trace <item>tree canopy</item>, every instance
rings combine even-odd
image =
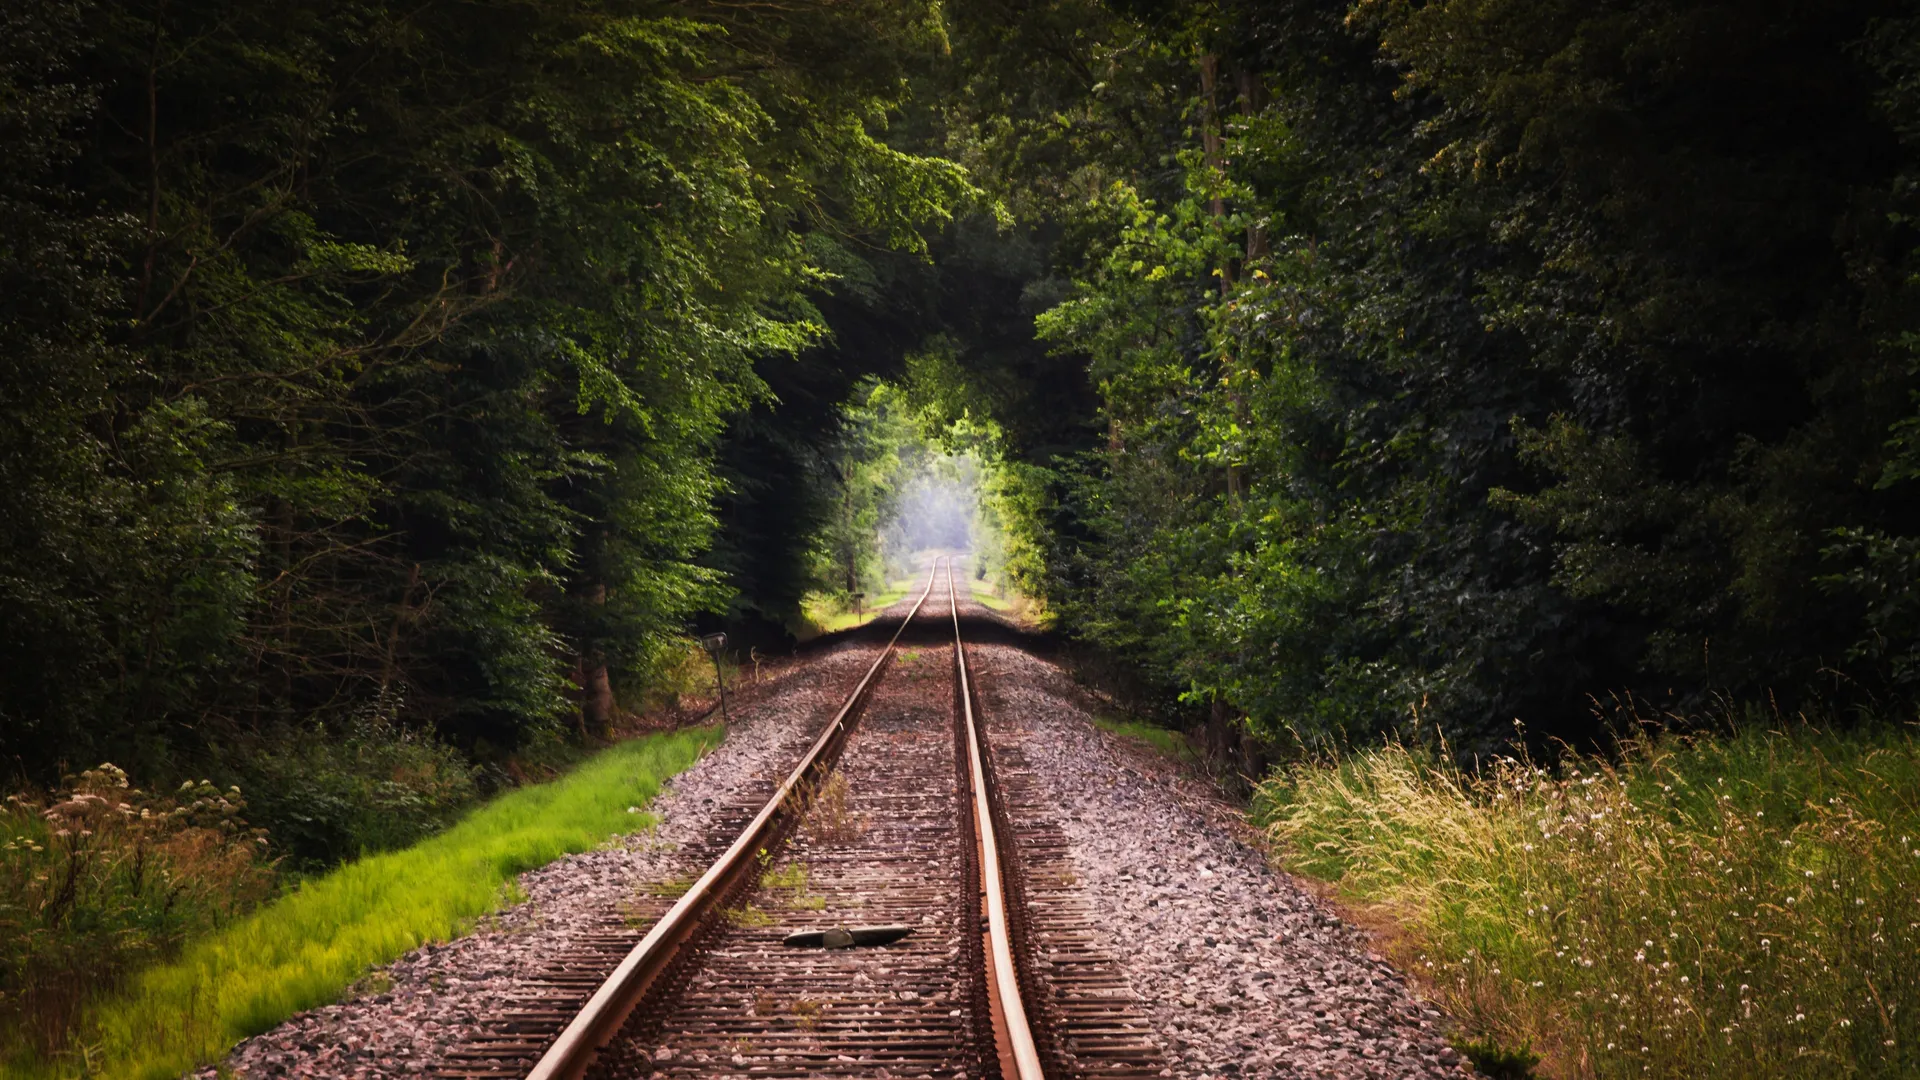
[[[1539,734],[1579,739],[1618,719],[1695,711],[1718,696],[1849,707],[1911,701],[1914,689],[1915,479],[1914,22],[1899,5],[1626,0],[1616,3],[1060,3],[956,15],[971,62],[951,97],[957,155],[1053,246],[1032,287],[1060,297],[1036,322],[1056,364],[1090,373],[1097,433],[1071,454],[1014,439],[1032,558],[1018,570],[1081,634],[1138,659],[1193,699],[1245,715],[1256,731],[1305,745],[1424,725],[1468,749],[1499,747],[1519,720]]]
[[[879,542],[844,510],[868,454],[862,424],[965,425],[988,468],[996,564],[1093,644],[1260,735],[1307,745],[1424,728],[1471,750],[1531,732],[1580,739],[1620,714],[1685,713],[1719,697],[1909,704],[1920,679],[1915,235],[1916,22],[1891,0],[1832,3],[1122,0],[944,6],[903,0],[763,5],[595,0],[245,5],[227,0],[33,0],[0,22],[0,753],[33,781],[106,755],[165,774],[230,739],[373,719],[433,730],[482,762],[567,729],[592,736],[675,661],[696,624],[775,641],[802,598]],[[902,388],[876,413],[876,377]]]
[[[942,46],[936,7],[911,3],[756,5],[628,3],[261,4],[159,0],[123,5],[50,2],[10,6],[0,27],[0,128],[9,149],[0,177],[0,264],[5,376],[0,383],[0,749],[31,777],[103,756],[156,768],[230,734],[334,716],[403,714],[484,756],[554,726],[603,727],[622,684],[645,680],[693,614],[725,602],[726,576],[698,560],[715,531],[716,447],[729,422],[770,393],[758,370],[821,342],[832,251],[849,245],[917,252],[974,190],[957,167],[885,142],[911,63]]]

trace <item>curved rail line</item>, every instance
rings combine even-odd
[[[527,1074],[529,1080],[575,1080],[586,1075],[598,1052],[617,1034],[657,980],[723,903],[759,871],[781,816],[803,802],[808,786],[831,770],[855,720],[894,659],[901,636],[931,596],[943,566],[936,559],[923,592],[856,687],[795,768],[736,839],[627,954]],[[954,636],[956,697],[965,740],[974,832],[982,891],[989,1008],[994,1036],[1007,1080],[1043,1080],[1044,1075],[1021,993],[1005,881],[1005,847],[995,830],[991,783],[958,616],[958,598],[951,558],[945,558],[947,589]]]

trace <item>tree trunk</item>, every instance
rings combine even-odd
[[[1242,115],[1249,118],[1254,116],[1265,106],[1265,88],[1258,75],[1250,70],[1239,73],[1239,102]],[[1243,262],[1243,269],[1266,256],[1268,252],[1267,228],[1258,221],[1249,222]]]
[[[1205,730],[1205,746],[1209,757],[1222,767],[1230,769],[1237,765],[1238,741],[1234,726],[1234,713],[1222,699],[1216,698],[1210,703],[1208,720]]]
[[[1203,53],[1199,61],[1202,96],[1201,134],[1204,158],[1209,170],[1217,174],[1223,171],[1223,142],[1217,100],[1217,89],[1219,62],[1217,54]],[[1211,199],[1210,208],[1213,218],[1224,217],[1224,198],[1217,193]],[[1221,285],[1223,295],[1229,288],[1229,270],[1223,267]]]
[[[610,735],[616,707],[605,657],[597,650],[587,650],[577,660],[575,677],[581,696],[581,730],[583,735],[594,738],[605,738]],[[586,601],[597,606],[605,604],[607,591],[605,584],[595,584],[585,591]]]

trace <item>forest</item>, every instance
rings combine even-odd
[[[737,655],[785,654],[824,617],[884,591],[908,548],[974,546],[976,575],[1012,594],[1143,719],[1189,732],[1284,838],[1352,841],[1354,828],[1295,802],[1328,777],[1299,770],[1390,749],[1469,786],[1520,759],[1628,769],[1660,739],[1817,730],[1826,761],[1890,753],[1874,848],[1920,816],[1913,741],[1920,672],[1920,14],[1894,0],[985,0],[948,6],[926,0],[282,0],[21,0],[0,10],[0,764],[9,793],[0,894],[0,1006],[36,1053],[56,1053],[91,996],[309,875],[434,836],[482,800],[565,770],[708,676],[694,638],[724,629]],[[196,840],[191,897],[110,875],[111,858],[54,865],[46,808],[97,791],[123,791]]]

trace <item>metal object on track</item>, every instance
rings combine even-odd
[[[830,765],[845,737],[849,725],[894,654],[899,637],[934,589],[937,564],[924,592],[845,703],[799,763],[729,849],[672,906],[609,975],[527,1075],[528,1080],[575,1080],[585,1073],[598,1049],[618,1030],[649,987],[722,900],[760,868],[758,856],[778,817],[812,774]]]
[[[798,931],[788,934],[782,941],[783,946],[795,948],[843,948],[884,946],[901,940],[913,933],[915,928],[902,924],[890,924],[875,926],[837,927],[814,931]]]

